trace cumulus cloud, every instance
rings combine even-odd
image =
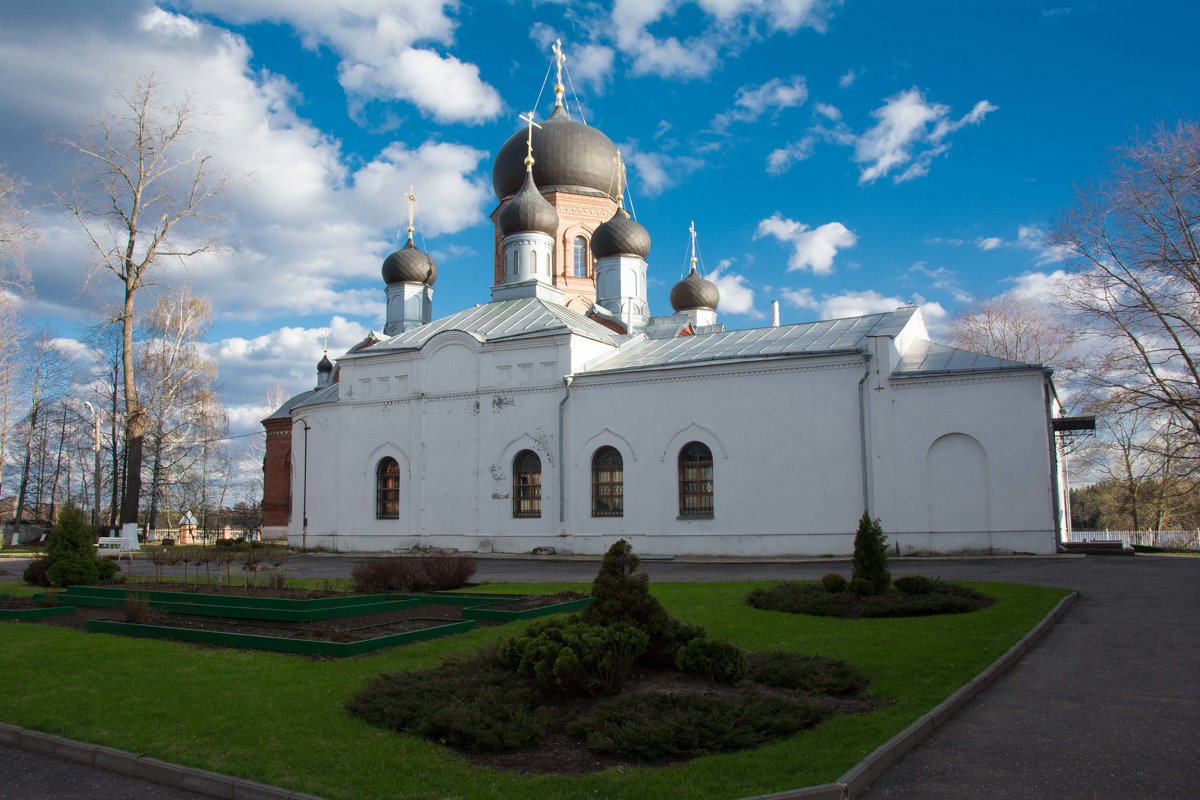
[[[972,242],[981,250],[989,251],[1003,248],[1025,250],[1032,253],[1035,265],[1042,266],[1064,260],[1069,254],[1065,249],[1051,244],[1045,231],[1034,225],[1022,225],[1018,227],[1016,238],[1006,239],[997,236],[979,237]],[[955,239],[950,243],[960,243]]]
[[[793,164],[808,159],[813,155],[815,148],[815,138],[811,136],[806,136],[801,139],[787,144],[783,147],[773,150],[769,155],[767,161],[767,172],[774,175],[782,174],[791,168]]]
[[[299,33],[305,45],[312,49],[329,46],[340,59],[338,70],[340,82],[355,102],[402,100],[409,102],[438,121],[481,122],[496,117],[504,107],[496,90],[481,79],[478,66],[418,44],[429,43],[445,46],[452,45],[455,23],[445,12],[456,3],[421,0],[328,0],[318,3],[294,3],[271,0],[186,0],[188,8],[240,24],[268,21],[289,25]]]
[[[839,87],[844,88],[842,89],[848,88],[854,84],[858,76],[857,70],[851,69],[839,77],[838,81]]]
[[[716,116],[713,120],[712,127],[718,132],[726,130],[732,122],[754,122],[768,112],[775,113],[783,109],[797,107],[803,105],[809,94],[804,76],[794,75],[786,80],[776,77],[758,85],[741,87],[736,94],[733,108]]]
[[[818,311],[821,319],[839,319],[894,311],[902,306],[915,305],[919,307],[928,327],[937,327],[948,317],[947,312],[939,303],[926,301],[919,294],[907,301],[895,296],[884,295],[874,290],[856,291],[825,295],[817,299],[809,289],[783,290],[781,294],[786,302],[796,308]]]
[[[788,271],[810,269],[815,275],[827,275],[833,272],[833,262],[839,250],[855,246],[857,242],[856,235],[840,222],[826,223],[814,229],[805,224],[784,217],[778,211],[770,217],[759,222],[754,236],[755,240],[768,236],[793,247],[788,260]]]
[[[704,165],[702,160],[690,155],[675,155],[663,152],[652,152],[641,149],[635,141],[629,141],[622,145],[622,152],[627,162],[632,165],[636,179],[633,186],[647,196],[656,196],[677,185],[688,176]]]
[[[890,174],[897,184],[928,173],[932,160],[949,149],[948,136],[966,126],[978,124],[997,107],[986,100],[980,101],[965,116],[951,120],[949,106],[928,101],[920,90],[914,87],[887,98],[882,106],[871,113],[878,122],[856,139],[854,161],[862,165],[859,183],[865,185]]]
[[[733,265],[732,259],[724,259],[706,277],[717,286],[720,295],[719,310],[723,313],[744,315],[757,319],[763,318],[763,313],[754,307],[755,292],[748,284],[746,277],[730,270]]]
[[[1019,299],[1032,301],[1045,305],[1051,305],[1064,296],[1065,287],[1073,278],[1072,274],[1060,269],[1048,273],[1032,272],[1008,279],[1012,287],[1007,293]]]

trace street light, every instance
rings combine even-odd
[[[303,469],[302,490],[302,550],[307,550],[307,531],[308,527],[307,506],[307,460],[309,424],[302,418],[293,421],[293,427],[296,422],[303,424],[304,434]]]
[[[92,516],[92,526],[95,531],[99,526],[100,500],[101,493],[100,480],[100,460],[101,442],[100,419],[99,414],[90,402],[85,401],[84,405],[92,414],[94,418],[94,504]]]

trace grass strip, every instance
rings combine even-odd
[[[577,777],[513,774],[475,766],[446,747],[369,727],[345,712],[344,705],[372,674],[433,667],[448,653],[471,649],[514,634],[529,623],[481,629],[358,658],[321,662],[270,653],[196,648],[173,642],[132,639],[31,624],[0,624],[0,669],[8,690],[0,695],[0,721],[332,798],[471,798],[503,800],[534,795],[543,800],[589,796],[612,798],[732,798],[833,781],[864,756],[979,673],[1042,619],[1065,594],[1064,590],[1004,584],[970,584],[999,602],[977,613],[936,617],[850,620],[812,617],[752,609],[742,601],[748,591],[771,582],[710,584],[655,584],[653,591],[671,613],[747,650],[803,652],[843,659],[872,679],[871,692],[895,702],[867,715],[837,717],[810,731],[749,751],[708,756],[674,767],[613,770]],[[475,587],[473,591],[522,594],[588,589],[582,584],[509,584]],[[110,691],[112,675],[119,675],[127,691],[119,701]]]

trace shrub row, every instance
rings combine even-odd
[[[361,593],[400,593],[449,590],[464,587],[475,573],[476,567],[475,558],[465,555],[434,555],[430,556],[390,556],[368,559],[355,565],[352,571],[354,591]]]

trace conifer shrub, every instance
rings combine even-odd
[[[821,578],[822,587],[826,593],[837,594],[846,591],[848,583],[846,579],[841,575],[836,573],[828,573]]]
[[[622,538],[612,545],[606,553],[592,586],[593,601],[581,614],[583,620],[594,625],[626,624],[637,628],[650,637],[643,661],[649,666],[671,666],[679,649],[691,641],[704,636],[704,628],[674,619],[668,614],[659,601],[650,594],[648,574],[636,571],[641,561],[632,552],[632,546]]]
[[[503,643],[498,650],[498,663],[546,691],[586,695],[617,693],[632,670],[637,658],[645,652],[649,636],[636,628],[619,622],[605,626],[589,624],[572,615],[543,620],[532,625],[520,635]]]
[[[869,680],[844,662],[817,655],[777,652],[750,653],[747,658],[747,678],[758,684],[807,693],[846,696],[859,694],[868,686]]]
[[[64,587],[71,585],[84,585],[97,582],[99,578],[98,559],[94,557],[83,558],[75,556],[54,561],[47,571],[47,577],[51,586]]]
[[[73,557],[84,558],[94,558],[92,529],[85,519],[82,510],[72,505],[67,505],[59,514],[56,523],[50,531],[47,546],[47,555],[53,561],[65,560]]]
[[[85,584],[111,580],[119,570],[119,566],[114,562],[96,556],[93,549],[93,537],[92,530],[81,510],[71,504],[60,510],[55,526],[50,530],[47,546],[47,556],[30,563],[22,577],[29,583],[41,586],[61,586]]]
[[[896,589],[903,594],[908,595],[926,595],[933,591],[937,582],[925,576],[917,575],[912,575],[895,579],[893,584]]]
[[[43,587],[50,587],[50,581],[48,572],[53,562],[49,557],[41,557],[29,563],[25,569],[22,578],[26,583]]]
[[[723,641],[701,638],[692,641],[681,647],[677,654],[675,664],[679,671],[704,676],[718,683],[735,684],[741,681],[746,674],[747,665],[745,657],[740,649],[733,645]]]
[[[875,590],[873,584],[867,580],[862,578],[854,578],[848,584],[848,592],[858,597],[866,597],[875,594]]]
[[[871,518],[868,512],[864,512],[859,522],[854,544],[852,580],[862,580],[871,586],[871,594],[879,594],[887,590],[892,581],[887,566],[888,557],[885,537],[878,519]]]

